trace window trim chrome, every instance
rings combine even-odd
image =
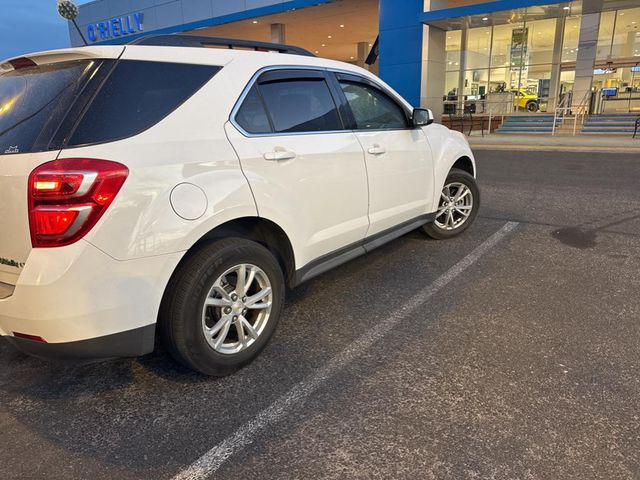
[[[328,73],[351,75],[360,77],[364,80],[372,83],[378,88],[395,100],[408,114],[410,119],[410,110],[406,101],[374,80],[359,73],[343,69],[318,66],[304,65],[275,65],[261,68],[253,75],[239,97],[230,113],[229,121],[244,137],[251,138],[279,137],[288,136],[317,135],[324,135],[344,133],[374,132],[397,131],[411,131],[416,130],[409,125],[406,129],[373,129],[369,130],[347,129],[326,131],[304,132],[273,132],[256,134],[247,132],[244,128],[240,126],[236,119],[237,115],[245,100],[251,90],[263,74],[271,71],[286,70],[313,70]]]

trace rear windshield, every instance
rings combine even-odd
[[[48,149],[51,139],[56,132],[60,124],[94,67],[94,62],[86,61],[74,61],[41,66],[28,67],[10,71],[0,75],[0,154],[8,154],[43,151]]]
[[[21,68],[0,75],[0,155],[37,152],[77,146],[108,142],[133,136],[153,126],[175,110],[214,76],[221,67],[198,65],[124,60],[116,62],[106,61],[76,61]]]

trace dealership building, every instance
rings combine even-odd
[[[429,107],[439,114],[450,113],[456,104],[472,105],[475,113],[537,114],[553,111],[569,102],[575,107],[589,97],[594,109],[592,92],[598,92],[600,111],[632,112],[640,109],[640,0],[581,0],[558,3],[547,0],[501,0],[486,2],[467,0],[97,0],[81,6],[77,24],[89,44],[120,44],[130,42],[145,34],[176,33],[270,41],[300,46],[320,56],[358,64],[376,73],[414,104]],[[71,45],[80,46],[84,41],[70,23]]]

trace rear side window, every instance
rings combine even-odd
[[[51,141],[62,121],[96,67],[96,62],[82,61],[72,61],[40,66],[34,66],[19,68],[0,75],[0,154],[29,153],[48,150]]]
[[[256,86],[254,85],[245,98],[236,116],[236,121],[247,133],[254,134],[262,134],[271,133],[272,130],[269,121],[264,105]]]
[[[400,106],[385,93],[374,87],[364,83],[354,82],[344,80],[340,80],[340,84],[355,118],[356,124],[358,130],[403,129],[408,127],[407,118],[404,109]]]
[[[222,67],[213,66],[125,60],[119,62],[105,84],[95,98],[79,123],[67,146],[75,146],[107,142],[125,138],[141,133],[159,122],[175,110],[212,78]]]
[[[276,133],[290,133],[332,131],[342,130],[343,126],[334,101],[327,84],[324,78],[302,78],[298,79],[284,80],[262,83],[259,87]]]

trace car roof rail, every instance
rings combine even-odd
[[[180,34],[160,34],[144,36],[129,43],[129,45],[158,46],[187,47],[225,47],[229,49],[240,49],[269,52],[315,57],[311,52],[299,47],[281,44],[256,41],[216,37],[196,36]]]

